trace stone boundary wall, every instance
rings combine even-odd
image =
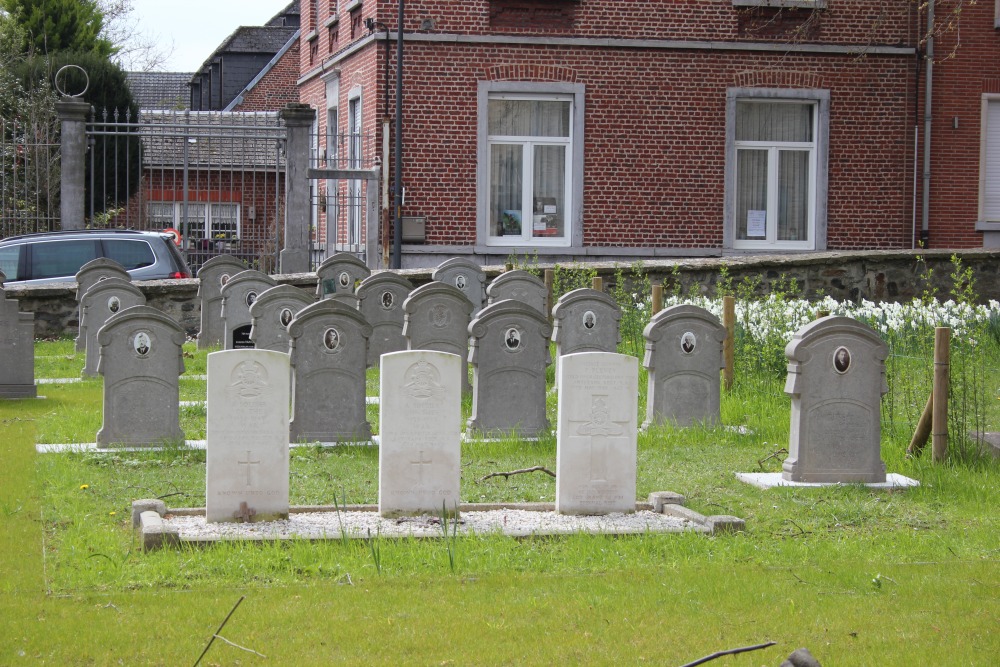
[[[681,294],[715,295],[724,267],[735,286],[746,280],[761,279],[755,294],[762,296],[793,279],[798,283],[801,297],[814,298],[828,295],[838,300],[909,301],[929,290],[942,300],[950,297],[953,254],[960,258],[963,267],[972,267],[978,301],[1000,300],[1000,250],[924,250],[836,252],[807,254],[735,256],[723,258],[699,258],[642,261],[641,265],[653,283],[663,283],[666,295],[672,293],[678,283]],[[35,336],[46,338],[76,335],[78,324],[74,282],[36,286],[11,286],[6,288],[7,297],[18,299],[22,311],[35,313]],[[139,281],[135,283],[146,296],[148,305],[159,309],[176,319],[191,336],[199,330],[200,309],[197,299],[198,279],[183,280]],[[613,285],[616,271],[621,268],[628,277],[637,264],[585,264],[603,278],[606,291]],[[315,293],[315,273],[274,276],[280,284],[291,284]],[[398,272],[417,286],[429,282],[432,269],[410,269]],[[485,267],[489,280],[503,271],[503,267]],[[527,266],[540,270],[552,265]]]

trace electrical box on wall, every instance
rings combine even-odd
[[[404,216],[401,218],[402,224],[402,241],[407,242],[424,242],[426,237],[425,230],[426,217]]]

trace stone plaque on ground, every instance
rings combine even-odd
[[[206,518],[208,522],[259,521],[287,518],[289,509],[289,355],[268,350],[233,350],[210,353],[208,357],[206,443]]]
[[[723,345],[727,332],[715,315],[705,309],[691,305],[677,305],[665,309],[656,314],[644,329],[645,351],[643,365],[648,371],[646,419],[642,427],[668,420],[683,427],[699,423],[716,424],[720,422],[720,370],[723,366]]]
[[[254,347],[250,337],[252,322],[250,308],[260,294],[278,284],[264,273],[254,270],[245,270],[231,277],[221,289],[221,315],[224,325],[224,349],[245,349]]]
[[[100,353],[97,341],[97,334],[99,330],[111,316],[127,308],[139,305],[145,305],[145,298],[142,292],[129,281],[119,278],[108,278],[99,281],[89,288],[80,301],[82,319],[87,322],[85,346],[86,360],[82,375],[86,377],[93,377],[97,375],[97,367]]]
[[[876,483],[886,481],[886,470],[880,456],[880,397],[888,391],[884,362],[888,355],[888,348],[875,331],[865,324],[846,317],[828,316],[807,324],[794,334],[785,351],[789,361],[785,392],[792,397],[789,454],[783,465],[783,478],[790,481],[829,483]]]
[[[457,355],[425,350],[389,353],[382,357],[380,384],[379,510],[382,516],[414,515],[423,513],[440,515],[443,509],[454,513],[460,501],[461,451],[460,427],[461,413],[460,375],[465,362]]]
[[[81,303],[84,294],[95,284],[101,280],[112,277],[131,282],[131,276],[121,264],[111,259],[105,258],[97,258],[88,262],[81,267],[75,276],[77,282],[76,299],[78,303],[78,335],[75,341],[75,347],[78,352],[86,350],[86,324]]]
[[[0,398],[33,398],[38,395],[34,381],[34,313],[19,312],[19,302],[15,299],[8,299],[3,288],[4,274],[0,271]]]
[[[182,327],[174,320],[155,308],[141,305],[122,310],[108,318],[97,334],[99,349],[98,372],[104,376],[103,424],[96,437],[97,446],[147,446],[184,443],[184,435],[179,423],[179,377],[184,371],[182,346],[186,336]]]
[[[486,276],[481,266],[470,260],[463,258],[454,258],[441,263],[432,273],[432,279],[452,286],[460,290],[468,299],[473,307],[472,312],[473,316],[481,310],[484,304],[484,291]]]
[[[488,303],[491,304],[506,299],[510,299],[521,302],[534,308],[548,317],[548,292],[544,282],[529,272],[521,270],[514,270],[502,274],[493,280],[487,288]]]
[[[354,305],[357,284],[371,275],[371,271],[364,262],[354,255],[346,252],[340,252],[326,259],[317,269],[317,297],[322,299],[331,298],[342,298],[349,305]]]
[[[197,296],[200,302],[200,329],[197,341],[199,349],[222,346],[225,332],[221,313],[222,297],[222,288],[233,276],[247,269],[244,262],[230,255],[219,255],[209,259],[200,268],[197,275],[199,283]]]
[[[380,357],[384,353],[406,350],[406,340],[402,333],[404,321],[403,303],[413,289],[412,284],[404,278],[392,272],[379,272],[362,281],[357,290],[358,307],[373,329],[369,342],[368,366],[378,366]]]
[[[614,299],[606,293],[588,288],[580,288],[566,293],[558,301],[552,311],[554,325],[552,339],[556,344],[556,381],[558,385],[558,369],[562,356],[580,352],[616,352],[620,340],[619,323],[621,316],[620,308]]]
[[[431,282],[414,289],[402,305],[405,315],[403,332],[410,350],[434,350],[458,355],[462,360],[462,391],[471,391],[471,384],[468,378],[466,360],[468,353],[468,327],[473,306],[459,289],[443,282]]]
[[[249,309],[252,324],[250,337],[255,349],[267,349],[282,352],[288,352],[289,346],[288,326],[298,312],[315,301],[311,293],[290,285],[279,285],[263,291]]]
[[[562,358],[558,404],[556,511],[565,514],[602,514],[635,511],[637,462],[637,414],[638,362],[634,357],[611,353],[590,352],[568,355]]]
[[[546,414],[546,367],[550,364],[549,341],[551,326],[543,313],[527,304],[509,299],[491,304],[482,310],[469,326],[470,354],[474,377],[472,413],[467,425],[469,434],[515,434],[525,437],[535,437],[550,427]]]
[[[338,442],[369,441],[371,437],[370,425],[366,416],[366,377],[368,340],[372,329],[360,312],[335,299],[324,299],[299,311],[289,327],[291,363],[294,377],[293,411],[290,429],[290,442]]]

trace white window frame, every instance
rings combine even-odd
[[[991,216],[986,207],[987,171],[987,162],[991,156],[994,161],[1000,161],[1000,123],[996,129],[997,137],[991,142],[989,132],[989,110],[991,105],[996,105],[996,111],[1000,114],[1000,94],[994,93],[986,93],[982,95],[981,110],[980,155],[979,165],[978,212],[977,231],[1000,231],[1000,212]],[[996,155],[992,155],[989,147],[991,143],[995,146]]]
[[[827,205],[830,95],[828,90],[779,89],[761,88],[732,88],[727,91],[726,124],[726,159],[723,245],[725,250],[744,251],[802,251],[825,250],[827,241]],[[737,103],[756,101],[814,104],[813,123],[813,141],[808,143],[735,141]],[[809,217],[806,240],[777,240],[777,188],[770,185],[777,182],[777,152],[783,149],[810,150]],[[763,239],[738,239],[736,234],[737,152],[739,148],[769,149],[769,180],[767,215],[767,236]]]
[[[236,231],[234,235],[226,236],[226,240],[242,239],[242,226],[241,205],[237,202],[215,202],[189,201],[187,205],[189,218],[198,214],[192,212],[195,207],[202,207],[201,221],[194,219],[185,231],[183,227],[183,220],[184,202],[172,201],[150,201],[148,206],[172,206],[172,221],[170,226],[182,233],[186,233],[192,239],[210,239],[215,240],[212,230],[212,206],[230,206],[235,208]]]
[[[355,86],[348,94],[347,126],[346,165],[348,169],[361,169],[363,165],[363,142],[364,112],[361,86]],[[356,252],[361,250],[363,242],[362,228],[364,219],[365,204],[363,200],[362,179],[349,179],[347,183],[347,233],[345,250]]]
[[[582,242],[583,145],[584,141],[584,102],[585,88],[583,84],[532,82],[480,81],[478,87],[478,103],[477,234],[479,242],[491,247],[529,248],[542,247],[568,247]],[[522,220],[522,233],[520,237],[492,235],[490,220],[490,146],[496,143],[519,144],[529,147],[541,145],[566,145],[566,167],[564,235],[560,237],[533,236],[531,215],[530,188],[525,188],[522,211],[527,211],[529,218]],[[570,136],[565,138],[557,137],[509,137],[489,135],[489,100],[502,98],[569,101],[570,105]],[[532,183],[533,162],[525,155],[524,183]]]

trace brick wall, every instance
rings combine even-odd
[[[278,61],[244,97],[242,102],[234,107],[233,111],[278,111],[288,104],[298,102],[299,98],[298,89],[296,84],[300,62],[300,42],[296,41],[282,56]]]

